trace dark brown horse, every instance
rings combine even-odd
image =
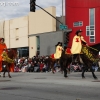
[[[94,69],[93,71],[92,66],[93,62],[84,54],[81,54],[77,56],[78,63],[79,62],[83,64],[82,73],[82,78],[85,78],[84,74],[87,68],[88,70],[88,67],[91,71],[94,78],[95,79],[97,79],[96,75],[94,73]],[[62,55],[60,59],[60,63],[62,70],[63,68],[64,73],[64,77],[69,77],[67,75],[67,71],[68,67],[73,61],[73,56],[75,55],[69,54],[65,54],[65,50],[64,52],[63,50]],[[94,54],[95,58],[100,50],[100,44],[95,44],[97,45],[92,46],[91,50],[90,50],[91,52],[92,50],[92,54]],[[80,62],[80,57],[82,60],[82,62]],[[94,48],[95,48],[93,51],[92,48]],[[98,50],[97,51],[95,50],[96,49]],[[97,57],[97,59],[98,59],[98,58]]]
[[[14,65],[14,61],[13,62],[3,61],[2,62],[3,70],[4,74],[3,72],[3,77],[5,77],[6,70],[8,73],[9,78],[11,78],[10,72],[11,70],[10,70],[12,66],[12,71],[13,71]],[[13,60],[15,59],[13,58],[16,58],[17,54],[15,50],[13,49],[9,49],[7,53],[8,57]]]

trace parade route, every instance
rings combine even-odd
[[[100,78],[100,72],[96,72],[96,74],[98,78],[98,80],[94,80],[92,77],[90,72],[87,72],[85,73],[86,79],[82,79],[81,76],[81,72],[74,72],[70,74],[67,75],[69,76],[68,78],[64,78],[62,74],[58,72],[55,74],[49,73],[51,72],[45,73],[25,73],[19,72],[21,73],[11,73],[12,77],[13,78],[8,78],[7,73],[5,78],[1,77],[0,78],[0,100],[99,100],[100,98]]]

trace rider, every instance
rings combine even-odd
[[[0,71],[2,71],[2,56],[1,56],[4,50],[7,50],[7,47],[5,43],[4,44],[5,39],[3,38],[1,38],[0,41]]]
[[[54,55],[55,60],[56,59],[60,59],[62,52],[63,49],[62,44],[61,42],[58,42],[56,46],[56,51]]]
[[[87,44],[82,35],[81,36],[82,30],[78,30],[77,29],[76,34],[73,38],[72,46],[71,49],[71,53],[74,54],[74,58],[73,59],[75,60],[79,53],[80,54],[81,53],[82,45],[87,45]]]
[[[62,52],[63,49],[62,44],[61,42],[58,42],[56,46],[56,52],[50,56],[52,57],[50,58],[59,59],[60,59]]]

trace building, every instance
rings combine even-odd
[[[66,0],[65,6],[65,10],[66,18],[65,16],[66,24],[67,25],[69,26],[67,27],[72,29],[72,33],[70,33],[70,40],[71,40],[69,44],[70,47],[72,43],[72,39],[75,34],[76,30],[80,29],[84,32],[82,34],[87,42],[88,42],[89,45],[91,45],[95,44],[100,43],[99,34],[100,30],[99,26],[100,28],[100,0]]]
[[[28,41],[28,16],[24,16],[22,17],[21,17],[5,21],[4,27],[4,31],[5,43],[6,43],[8,48],[16,48],[18,52],[19,56],[24,56],[28,55],[28,50],[29,46]]]
[[[55,32],[56,30],[56,20],[52,17],[42,10],[37,10],[35,13],[31,12],[29,14],[29,56],[31,57],[35,55],[36,55],[37,51],[39,51],[40,45],[39,39],[40,39],[38,36],[38,34],[42,33],[51,32]],[[50,7],[45,9],[47,11],[55,17],[56,17],[56,8],[54,7]],[[37,34],[37,36],[32,36],[35,34]]]
[[[58,22],[52,17],[42,10],[41,9],[34,12],[29,12],[29,14],[25,16],[8,20],[7,19],[4,23],[4,28],[3,32],[4,32],[2,35],[4,34],[5,39],[5,43],[6,43],[8,48],[14,48],[18,51],[18,55],[21,57],[27,56],[31,57],[35,56],[37,52],[40,52],[40,55],[49,55],[55,52],[55,46],[59,41],[62,42],[63,40],[63,32],[59,29],[59,25],[60,23]],[[55,17],[56,17],[56,8],[54,7],[49,7],[44,9],[47,11]],[[57,17],[58,20],[62,21],[62,17]],[[2,26],[3,28],[3,25]]]

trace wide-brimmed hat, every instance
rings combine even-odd
[[[83,32],[81,29],[79,30],[77,30],[76,32],[77,36],[79,32]]]

